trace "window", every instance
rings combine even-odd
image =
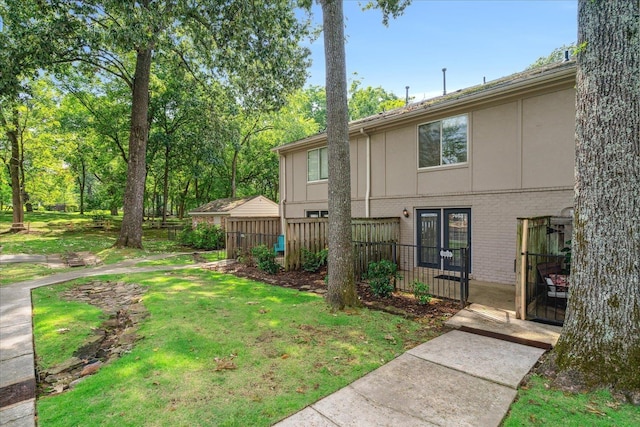
[[[327,147],[307,151],[308,159],[308,182],[323,180],[328,179],[328,166]]]
[[[326,210],[308,210],[310,211],[306,211],[306,217],[309,218],[324,218],[328,217],[328,211]]]
[[[424,168],[452,164],[463,163],[467,161],[467,115],[461,115],[434,122],[424,124],[418,126],[418,146],[419,168]]]

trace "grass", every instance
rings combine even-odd
[[[38,355],[38,364],[40,368],[47,369],[70,358],[75,350],[82,346],[86,339],[93,335],[93,328],[98,327],[105,317],[100,309],[84,303],[61,300],[57,295],[62,291],[70,288],[73,284],[65,284],[54,287],[43,287],[33,291],[32,300],[37,321],[34,322],[34,337]]]
[[[34,254],[43,255],[66,254],[72,252],[92,252],[105,264],[114,264],[125,260],[139,258],[155,254],[178,252],[185,252],[185,248],[167,238],[167,231],[160,229],[143,229],[143,250],[135,249],[117,249],[112,247],[118,236],[118,230],[100,230],[83,228],[82,224],[91,222],[91,217],[70,213],[44,212],[25,213],[25,222],[29,224],[29,232],[11,233],[5,232],[10,228],[12,219],[10,212],[0,213],[0,243],[3,254]],[[34,279],[67,270],[64,269],[52,269],[42,264],[22,263],[20,264],[0,264],[0,286],[16,282]],[[75,224],[70,229],[67,224]],[[164,260],[164,265],[172,262]]]
[[[322,298],[316,295],[268,285],[214,272],[191,271],[160,274],[137,274],[116,279],[139,283],[149,289],[142,300],[150,313],[138,332],[144,337],[129,354],[101,369],[98,374],[87,378],[72,391],[37,400],[38,422],[40,426],[88,425],[121,426],[125,425],[168,426],[180,425],[267,426],[346,385],[417,344],[428,340],[438,334],[438,329],[385,313],[363,309],[346,312],[332,313]],[[59,341],[71,339],[73,333],[61,334],[51,333],[81,314],[89,308],[60,302],[56,296],[67,285],[35,290],[35,328],[36,352],[39,359],[51,360],[59,348],[54,344],[45,349],[41,341]],[[64,320],[51,313],[64,313]],[[98,320],[85,321],[89,327]],[[220,369],[226,364],[234,369]]]
[[[0,286],[4,286],[13,283],[27,280],[31,280],[57,273],[68,271],[70,268],[60,269],[52,269],[43,264],[21,263],[13,263],[9,264],[0,264]]]
[[[509,414],[503,423],[503,427],[538,426],[575,426],[606,427],[611,426],[628,427],[640,425],[640,408],[629,404],[622,404],[615,400],[607,390],[600,390],[588,393],[571,394],[549,388],[545,379],[539,376],[533,376],[527,385],[519,390],[516,402],[511,406]]]

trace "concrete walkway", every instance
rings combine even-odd
[[[515,398],[518,385],[544,352],[557,341],[561,329],[515,319],[515,313],[472,303],[446,323],[454,330],[412,349],[378,369],[277,424],[281,427],[300,426],[498,426]],[[199,265],[175,266],[132,267],[140,258],[115,265],[71,271],[31,281],[18,283],[0,288],[0,426],[35,427],[35,391],[34,356],[31,317],[31,289],[89,276],[156,271],[199,267]]]
[[[346,387],[315,403],[277,424],[277,427],[309,426],[320,427],[354,426],[499,426],[517,393],[517,387],[545,351],[557,342],[561,328],[514,319],[516,313],[475,304],[471,304],[447,322],[447,326],[459,328],[418,346]],[[460,329],[471,330],[475,333],[467,332]],[[499,339],[487,335],[497,335]]]

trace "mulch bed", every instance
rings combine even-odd
[[[362,305],[369,308],[381,310],[410,318],[435,318],[450,317],[456,314],[460,309],[460,302],[433,298],[429,304],[419,304],[412,294],[400,292],[394,292],[389,298],[382,298],[373,294],[368,284],[360,281],[357,285],[358,295]],[[241,263],[235,263],[230,265],[216,267],[216,270],[222,272],[263,282],[273,285],[279,286],[322,294],[326,293],[327,286],[324,280],[326,273],[326,268],[315,273],[303,271],[282,271],[274,275],[268,274],[253,266],[249,266]]]

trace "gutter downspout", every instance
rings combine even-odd
[[[366,182],[365,205],[365,217],[368,218],[370,217],[370,211],[371,175],[371,169],[370,164],[371,160],[370,149],[370,135],[364,131],[364,128],[360,128],[360,133],[366,136]]]
[[[286,194],[287,196],[286,187],[286,156],[281,154],[280,156],[282,172],[280,176],[282,177],[281,188],[280,210],[281,230],[281,234],[285,234],[286,220]]]

